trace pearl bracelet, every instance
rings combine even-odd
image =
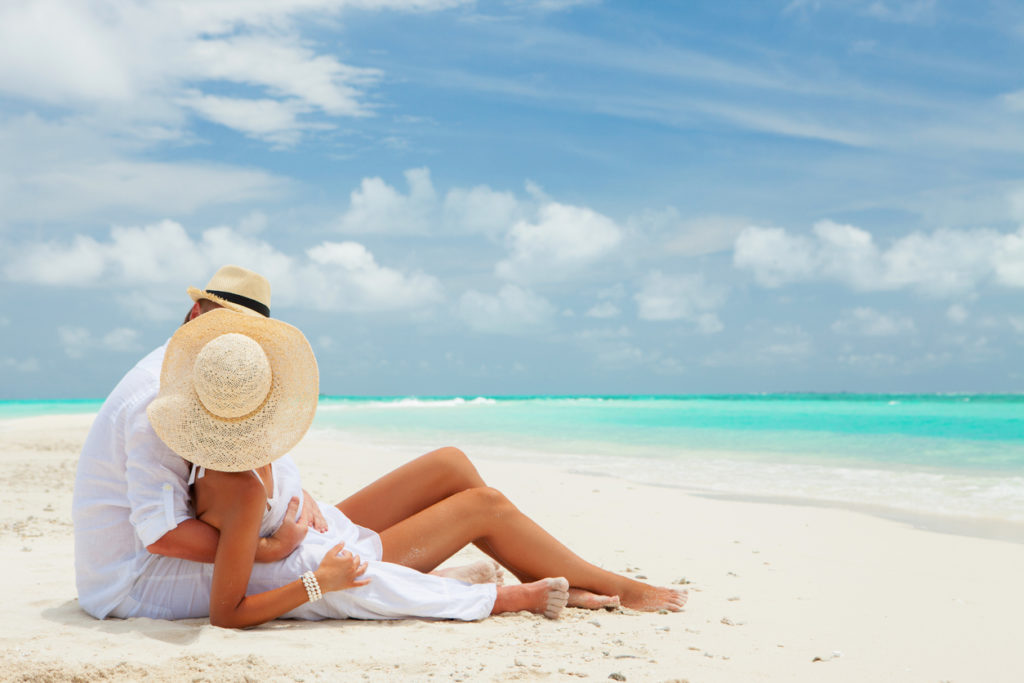
[[[323,595],[316,577],[313,571],[307,571],[301,575],[301,579],[306,590],[309,602],[315,602],[322,599]]]

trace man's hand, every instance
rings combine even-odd
[[[303,490],[304,498],[304,502],[301,515],[298,522],[312,528],[321,533],[326,532],[328,527],[326,520],[323,516],[319,506],[308,491]]]
[[[255,561],[263,563],[273,562],[286,558],[301,543],[309,528],[309,524],[296,522],[299,503],[299,497],[293,497],[289,503],[282,522],[279,528],[271,537],[261,538],[257,548]]]

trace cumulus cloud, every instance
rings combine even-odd
[[[747,326],[744,334],[733,348],[718,348],[705,356],[701,364],[710,367],[742,367],[759,368],[772,367],[779,364],[803,362],[814,353],[814,345],[812,337],[801,326],[788,324],[766,326],[758,322]]]
[[[787,284],[822,280],[838,282],[858,291],[896,290],[910,288],[928,295],[944,297],[967,293],[989,280],[1005,286],[1024,287],[1024,228],[1015,233],[1002,233],[991,230],[938,230],[929,234],[916,232],[897,239],[887,248],[880,248],[869,232],[851,225],[822,221],[815,225],[811,235],[793,234],[781,228],[748,227],[737,236],[733,261],[737,268],[751,271],[756,281],[764,287],[779,287]]]
[[[307,251],[311,264],[300,270],[300,280],[306,282],[308,291],[318,292],[311,302],[314,307],[326,310],[338,310],[363,312],[415,308],[439,302],[443,297],[442,289],[436,278],[418,271],[406,274],[395,269],[381,266],[364,246],[355,242],[326,242]]]
[[[475,290],[469,290],[461,296],[458,307],[460,317],[475,331],[490,333],[513,334],[530,332],[549,323],[557,313],[556,307],[544,297],[512,284],[508,284],[502,287],[496,295],[485,294]]]
[[[588,317],[603,319],[616,317],[620,315],[621,311],[617,305],[610,301],[603,301],[596,304],[586,311],[585,315]]]
[[[33,357],[22,359],[10,357],[0,358],[0,369],[12,370],[21,373],[27,373],[38,372],[40,369],[40,365],[37,359]]]
[[[731,250],[738,234],[751,222],[745,218],[738,216],[711,214],[684,218],[676,207],[669,206],[662,209],[649,209],[629,217],[626,222],[629,231],[636,236],[646,237],[652,244],[653,249],[658,252],[666,251],[684,256],[700,256]]]
[[[364,246],[355,242],[324,242],[294,257],[251,235],[227,226],[211,228],[193,238],[180,223],[168,220],[142,227],[114,227],[107,241],[79,235],[68,241],[30,242],[14,247],[0,265],[0,271],[8,281],[48,286],[114,288],[122,290],[140,288],[158,289],[187,282],[201,284],[221,265],[234,262],[260,272],[273,283],[274,304],[338,311],[381,311],[417,308],[441,301],[444,295],[438,279],[421,272],[404,272],[380,264]],[[68,339],[71,346],[80,330],[70,329]]]
[[[725,292],[721,288],[708,284],[702,274],[665,275],[659,271],[654,271],[645,278],[639,292],[634,296],[638,309],[638,317],[644,320],[655,321],[683,320],[694,324],[700,332],[707,334],[715,333],[723,330],[723,325],[714,311],[725,302]]]
[[[573,339],[577,345],[592,356],[599,367],[606,370],[644,366],[659,374],[677,374],[686,370],[679,360],[667,355],[656,349],[646,349],[634,342],[632,330],[625,326],[614,328],[583,329],[573,334]]]
[[[338,227],[344,233],[390,233],[407,234],[428,233],[434,223],[437,209],[437,197],[427,168],[406,170],[404,174],[410,190],[404,195],[378,177],[364,178],[359,188],[351,192],[349,209],[340,218]]]
[[[529,206],[529,202],[521,201],[511,192],[496,191],[486,186],[478,186],[471,188],[452,188],[445,197],[443,208],[443,224],[458,232],[479,232],[493,237],[502,234],[519,219]]]
[[[89,351],[95,350],[119,352],[126,352],[137,351],[142,347],[139,343],[139,331],[128,328],[116,328],[101,336],[94,336],[91,331],[83,327],[75,326],[62,326],[57,329],[59,339],[67,355],[72,358],[81,358]]]
[[[841,317],[832,324],[831,329],[838,334],[868,336],[874,337],[903,335],[914,332],[916,328],[913,320],[906,317],[885,314],[868,307],[859,307],[851,310],[844,311]]]
[[[600,319],[607,319],[617,317],[621,314],[621,309],[619,305],[626,295],[624,286],[620,283],[613,286],[602,289],[597,294],[598,302],[593,305],[585,312],[585,316]]]
[[[610,254],[622,242],[623,232],[614,221],[588,208],[550,202],[540,207],[536,221],[518,221],[507,234],[510,256],[497,264],[495,271],[499,277],[515,281],[547,281],[563,279],[582,270]]]
[[[528,210],[532,201],[518,199],[513,192],[496,191],[485,185],[468,188],[453,187],[441,198],[435,188],[428,167],[404,171],[408,191],[403,193],[378,177],[363,178],[359,188],[351,192],[349,206],[345,213],[338,219],[337,226],[340,231],[350,234],[384,233],[391,234],[435,234],[441,232],[457,234],[479,233],[494,237],[504,233]]]
[[[947,319],[956,324],[963,324],[969,318],[969,311],[962,305],[958,304],[954,304],[947,309],[946,314]]]
[[[434,185],[428,167],[404,171],[408,191],[403,192],[378,177],[363,178],[359,187],[351,192],[348,209],[337,220],[337,230],[347,234],[482,234],[494,239],[503,237],[510,254],[496,265],[495,272],[501,278],[522,284],[564,279],[578,273],[606,256],[623,241],[623,231],[614,221],[588,208],[554,202],[530,182],[526,187],[527,197],[521,198],[509,191],[498,191],[484,185],[467,188],[451,187],[442,197]]]

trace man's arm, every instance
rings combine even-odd
[[[219,538],[219,531],[211,526],[201,521],[194,519],[188,519],[181,522],[177,526],[166,533],[155,542],[147,546],[147,550],[151,553],[198,562],[213,563]]]
[[[213,563],[219,539],[219,533],[217,529],[198,519],[185,519],[146,548],[150,553],[199,562]],[[299,499],[294,497],[289,504],[280,528],[270,537],[260,539],[256,553],[256,562],[264,563],[277,561],[286,557],[300,544],[309,526],[295,522]]]

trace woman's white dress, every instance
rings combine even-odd
[[[325,593],[322,600],[302,605],[281,617],[308,620],[355,618],[360,619],[396,619],[410,617],[466,620],[478,620],[490,614],[496,597],[496,586],[492,584],[469,584],[453,579],[426,574],[403,566],[382,561],[381,538],[372,530],[356,525],[334,506],[321,503],[319,507],[329,527],[323,534],[311,528],[298,548],[281,562],[254,564],[246,594],[265,592],[297,579],[305,570],[317,568],[327,551],[343,541],[347,550],[369,563],[363,578],[371,579],[368,585]],[[128,602],[112,616],[181,619],[208,615],[210,586],[213,565],[155,556],[155,562]],[[287,454],[273,463],[274,490],[261,524],[261,536],[270,536],[279,528],[292,497],[303,498],[298,468]],[[194,468],[190,482],[203,472]]]

